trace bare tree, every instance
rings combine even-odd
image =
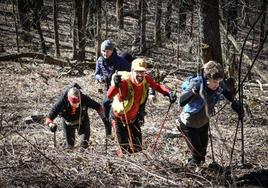
[[[96,11],[97,19],[96,38],[95,45],[96,43],[95,48],[96,52],[95,55],[96,59],[100,56],[100,52],[101,36],[101,18],[102,20],[101,13],[102,13],[101,8],[97,8],[97,13]],[[102,3],[102,0],[97,0],[96,5],[96,7],[101,7]]]
[[[42,5],[43,7],[43,1],[41,0],[36,0],[35,2],[34,0],[33,6],[33,10],[34,22],[33,20],[34,25],[36,28],[40,37],[41,48],[43,53],[46,54],[47,54],[45,42],[43,35],[43,30],[42,32],[41,24],[40,19],[41,21],[41,14],[40,16],[41,12],[40,12]]]
[[[123,29],[124,28],[124,24],[123,11],[123,0],[116,0],[116,12],[117,20],[117,24],[119,28],[119,29]]]
[[[172,5],[174,0],[168,0],[167,4],[167,8],[165,16],[165,21],[166,19],[165,24],[165,35],[167,39],[170,39],[171,35],[171,19],[172,9]]]
[[[12,0],[12,9],[14,20],[15,25],[16,39],[17,52],[20,52],[19,44],[18,33],[17,20],[15,12],[15,2],[16,1]]]
[[[267,0],[262,0],[261,12],[262,10],[263,12],[263,16],[261,21],[260,30],[260,44],[263,42],[265,34],[265,29],[266,31],[268,30],[266,22],[266,18],[267,4]],[[266,29],[265,27],[266,24]]]
[[[146,31],[145,33],[146,29],[146,4],[145,0],[139,0],[140,17],[139,19],[140,23],[139,28],[140,26],[140,38],[141,36],[140,43],[140,53],[143,54],[146,50]]]
[[[53,17],[54,27],[54,31],[55,47],[55,53],[56,57],[60,57],[60,52],[59,41],[58,26],[57,18],[58,16],[58,0],[53,0]]]
[[[237,32],[237,14],[238,4],[238,0],[232,0],[234,1],[230,1],[228,2],[228,6],[227,23],[227,28],[228,32],[229,32],[234,36],[236,36]]]
[[[161,44],[161,33],[162,35],[161,29],[161,25],[162,9],[162,2],[161,0],[157,0],[156,3],[156,7],[155,20],[154,35],[155,44],[158,46],[162,45]]]
[[[30,16],[29,18],[30,6],[28,0],[17,0],[17,5],[18,9],[19,19],[21,27],[24,31],[30,31]]]
[[[85,58],[85,54],[86,36],[86,28],[87,18],[89,6],[89,0],[84,0],[82,1],[78,0],[74,0],[74,14],[75,14],[73,30],[73,59],[78,59],[76,60],[83,61]],[[77,48],[77,42],[78,44],[78,51]]]
[[[74,17],[73,21],[73,25],[72,40],[72,59],[76,59],[77,57],[77,26],[76,28],[77,22],[77,17],[76,19],[77,5],[76,0],[73,0],[73,12],[74,16],[72,17]]]
[[[87,31],[89,34],[90,39],[94,39],[94,38],[96,31],[95,32],[96,28],[96,18],[95,20],[96,16],[96,8],[97,10],[96,5],[96,1],[98,0],[92,0],[91,2],[90,0],[89,6],[89,10],[87,24]]]
[[[219,26],[219,4],[218,0],[201,0],[200,3],[200,20],[201,26],[200,24],[201,30],[201,34],[200,32],[201,38],[201,42],[209,48],[205,48],[210,51],[211,57],[206,58],[206,60],[202,63],[206,63],[207,60],[214,60],[222,64],[222,57],[221,44]]]
[[[85,59],[85,55],[86,39],[86,28],[87,18],[89,7],[89,0],[84,0],[81,2],[80,0],[79,9],[77,10],[81,10],[81,14],[78,14],[78,39],[79,43],[78,58],[76,59],[80,60],[84,60]]]

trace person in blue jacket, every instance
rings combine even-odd
[[[118,55],[115,47],[111,40],[107,40],[103,41],[101,45],[101,56],[97,59],[95,71],[95,78],[98,82],[103,84],[104,88],[103,87],[104,95],[103,100],[103,104],[105,111],[105,115],[108,120],[109,116],[111,107],[111,103],[112,101],[108,99],[106,93],[110,86],[111,80],[112,75],[117,71],[130,71],[131,69],[131,64],[129,63],[123,58]],[[105,124],[106,135],[108,136],[111,135],[111,124]]]
[[[187,144],[191,152],[192,157],[188,159],[188,165],[199,165],[204,162],[207,151],[208,140],[209,120],[210,116],[214,114],[214,107],[219,100],[222,95],[231,102],[231,107],[238,115],[241,119],[244,115],[244,111],[242,106],[240,102],[236,101],[232,95],[228,90],[222,83],[224,76],[224,72],[222,66],[218,63],[214,61],[209,61],[204,65],[202,70],[202,74],[198,76],[190,76],[184,81],[182,85],[182,89],[183,93],[180,97],[179,104],[183,108],[179,118],[180,126],[178,127],[180,131],[184,134]]]

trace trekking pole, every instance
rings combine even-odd
[[[211,133],[210,124],[208,127],[209,133],[210,143],[211,147],[212,157],[213,163],[215,163],[214,153],[213,146],[212,134]]]
[[[56,132],[55,130],[53,137],[54,146],[56,149]]]
[[[123,110],[125,118],[127,129],[129,137],[129,142],[130,148],[132,152],[133,153],[134,153],[134,149],[133,144],[132,135],[129,125],[128,119],[126,113],[125,107],[124,104],[124,100],[122,101],[123,103]],[[119,94],[121,98],[123,98],[122,93],[122,91],[120,87],[118,87],[119,91]],[[118,73],[116,70],[116,75],[118,75]]]
[[[107,155],[108,146],[107,145],[107,141],[108,143],[107,139],[107,135],[106,134],[105,143],[105,154]]]
[[[172,105],[172,103],[170,103],[168,109],[166,113],[163,121],[160,127],[159,133],[158,133],[154,142],[152,145],[152,147],[151,147],[153,151],[153,153],[155,149],[159,138],[163,128],[166,121],[166,119],[170,110],[170,109]]]

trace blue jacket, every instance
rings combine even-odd
[[[220,87],[215,91],[213,91],[208,88],[207,87],[203,77],[201,76],[191,76],[186,79],[186,80],[182,85],[182,90],[183,92],[188,91],[194,86],[199,86],[201,91],[204,98],[204,99],[199,95],[195,96],[189,103],[184,106],[183,111],[187,113],[192,113],[190,114],[198,113],[201,109],[205,107],[205,100],[206,101],[208,108],[209,115],[210,114],[212,114],[214,110],[214,107],[216,104],[220,99],[220,97],[223,91],[224,90]]]
[[[102,56],[99,57],[96,63],[95,74],[95,79],[99,81],[104,81],[106,89],[107,91],[110,85],[111,79],[112,74],[116,71],[131,71],[131,64],[129,63],[123,58],[117,55],[117,53],[115,49],[109,59],[106,59]]]

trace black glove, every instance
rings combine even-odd
[[[53,124],[55,123],[50,123],[49,126],[51,132],[56,132],[57,130],[57,125]]]
[[[244,117],[244,111],[243,106],[240,102],[236,101],[233,101],[231,105],[231,108],[237,113],[240,120]]]
[[[174,103],[176,101],[177,97],[175,93],[173,92],[169,92],[168,96],[169,98],[170,103]]]
[[[121,75],[116,74],[114,77],[114,83],[116,87],[120,87],[120,86],[122,82],[122,80]]]

